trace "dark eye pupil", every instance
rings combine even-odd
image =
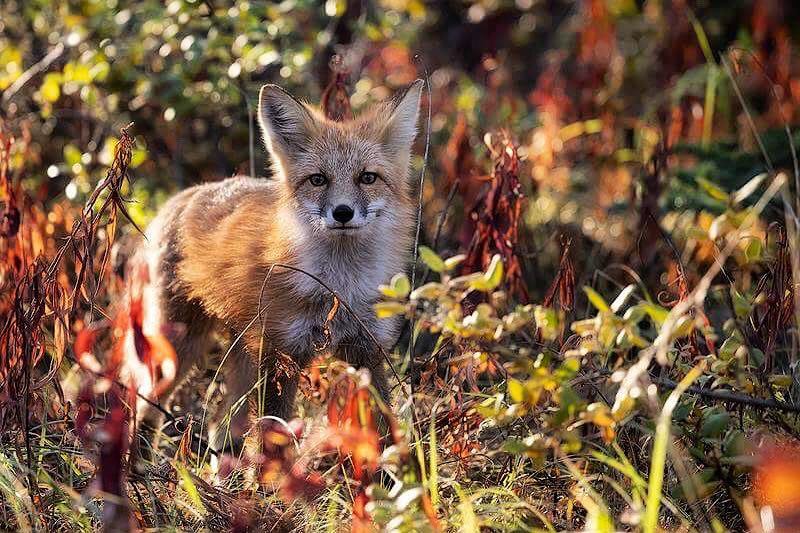
[[[310,181],[312,185],[317,186],[321,186],[325,184],[327,180],[328,179],[324,176],[319,174],[315,174],[310,177]]]
[[[376,176],[374,173],[366,172],[361,175],[361,179],[362,183],[369,184],[373,184],[376,180]]]

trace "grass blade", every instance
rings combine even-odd
[[[652,453],[647,499],[643,528],[644,533],[655,533],[657,527],[667,450],[669,444],[672,413],[676,406],[681,395],[701,374],[705,367],[705,363],[700,363],[689,371],[669,396],[664,404],[658,419]]]

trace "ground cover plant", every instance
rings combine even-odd
[[[239,1],[7,0],[0,7],[0,528],[11,531],[644,531],[800,531],[800,429],[798,197],[799,7],[779,0],[713,2],[634,0],[331,0]],[[253,116],[259,86],[275,82],[322,105],[327,115],[338,121],[419,77],[427,81],[412,172],[419,193],[420,223],[414,264],[382,287],[377,317],[403,316],[408,324],[388,358],[394,404],[385,406],[374,394],[368,374],[323,356],[303,373],[295,420],[259,419],[241,456],[222,455],[206,444],[207,419],[225,391],[217,369],[232,339],[220,338],[209,365],[184,394],[186,410],[166,411],[157,446],[137,462],[142,447],[132,413],[144,390],[157,390],[174,377],[175,354],[164,333],[181,324],[153,323],[146,273],[125,267],[130,245],[166,198],[189,185],[242,173],[268,178],[266,161]],[[331,316],[348,311],[331,292]]]

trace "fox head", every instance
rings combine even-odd
[[[296,99],[276,85],[264,85],[260,90],[258,116],[266,147],[271,157],[275,178],[301,221],[314,231],[333,238],[384,231],[392,228],[402,213],[408,213],[411,203],[411,185],[409,181],[409,163],[411,150],[417,127],[422,80],[418,80],[389,100],[381,103],[352,120],[343,122],[329,120],[317,109]]]

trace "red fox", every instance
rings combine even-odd
[[[258,120],[272,164],[273,178],[235,177],[219,182],[194,186],[174,196],[161,209],[146,231],[147,239],[135,254],[146,264],[162,321],[186,325],[171,338],[179,362],[171,390],[162,393],[161,401],[186,380],[192,368],[204,359],[215,330],[231,333],[232,343],[223,366],[227,393],[220,410],[231,422],[212,429],[210,446],[220,448],[228,428],[236,440],[248,427],[246,398],[262,376],[261,413],[286,419],[292,415],[299,371],[286,371],[278,362],[288,356],[298,370],[304,368],[322,348],[353,365],[370,369],[373,384],[386,401],[389,395],[381,353],[354,317],[340,308],[326,328],[326,319],[334,301],[330,292],[301,270],[319,278],[343,299],[384,347],[390,347],[399,333],[398,321],[376,319],[372,306],[379,296],[378,286],[405,268],[410,253],[415,215],[409,172],[411,148],[416,134],[422,80],[418,80],[393,98],[346,122],[330,121],[318,109],[299,101],[276,85],[264,85],[259,94]],[[138,418],[150,424],[159,422],[153,410],[142,404]],[[298,271],[274,265],[289,265]]]

